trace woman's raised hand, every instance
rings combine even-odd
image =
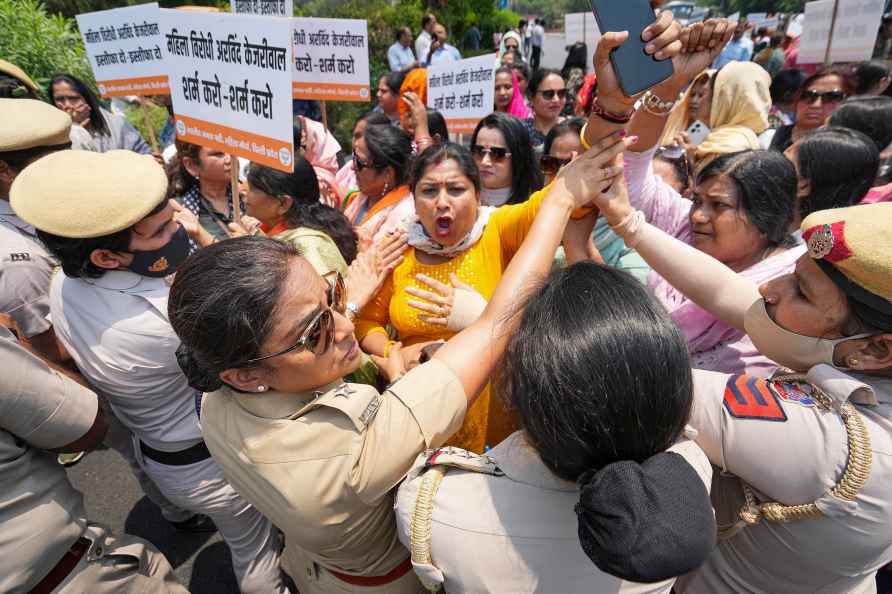
[[[659,96],[659,88],[666,86],[670,87],[670,91],[675,93],[679,91],[713,63],[726,44],[730,41],[736,28],[735,24],[725,19],[716,18],[692,24],[684,28],[681,33],[680,39],[682,46],[681,52],[673,57],[673,74],[668,81],[661,83],[655,90]]]
[[[624,94],[619,84],[618,78],[610,61],[610,52],[624,43],[628,39],[629,31],[604,33],[598,43],[593,60],[598,82],[598,102],[604,109],[613,113],[622,113],[631,111],[638,96],[629,97]],[[666,10],[660,13],[656,21],[642,32],[642,38],[646,43],[645,52],[659,60],[672,59],[683,49],[680,39],[682,28],[673,18],[671,11]]]
[[[613,184],[622,173],[623,168],[616,158],[628,147],[635,143],[636,137],[626,138],[624,130],[618,130],[593,145],[590,149],[561,169],[551,187],[549,193],[558,192],[571,198],[575,210],[596,202],[599,195]]]
[[[361,310],[377,293],[389,273],[403,261],[403,253],[407,248],[406,237],[405,233],[398,232],[388,233],[371,248],[361,251],[350,265],[345,280],[347,291],[348,300]]]

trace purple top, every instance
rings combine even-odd
[[[694,368],[727,373],[746,373],[767,378],[778,365],[760,353],[745,333],[721,322],[688,299],[652,270],[648,279],[648,286],[681,329],[686,339]],[[692,202],[684,198],[652,172],[652,161],[656,148],[640,153],[624,152],[625,174],[631,203],[633,207],[642,211],[649,223],[680,240],[691,244],[690,213]],[[797,246],[765,259],[738,274],[758,284],[792,271],[796,261],[805,251],[804,246]]]

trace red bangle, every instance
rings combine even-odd
[[[606,121],[617,124],[625,124],[629,122],[635,110],[633,109],[626,113],[620,114],[607,111],[600,104],[597,98],[592,103],[591,113]]]

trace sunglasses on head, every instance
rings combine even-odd
[[[834,103],[843,101],[846,97],[846,94],[841,90],[835,90],[823,92],[815,90],[809,90],[801,92],[800,100],[804,101],[810,104],[814,103],[819,99],[821,99],[823,103]]]
[[[504,161],[504,160],[512,155],[511,154],[506,147],[487,147],[475,144],[470,147],[471,154],[474,158],[482,161],[486,155],[489,155],[491,160],[496,163]]]
[[[562,100],[566,98],[567,93],[567,89],[561,89],[555,90],[542,90],[538,92],[547,100],[551,100],[554,99],[555,95]]]
[[[317,313],[313,317],[302,332],[297,342],[290,346],[275,353],[258,357],[245,361],[244,366],[254,365],[259,362],[295,351],[305,349],[309,350],[319,357],[330,349],[334,340],[334,333],[335,327],[334,312],[343,315],[346,310],[346,289],[344,280],[340,273],[332,272],[323,277],[329,285],[327,293],[327,306]]]
[[[571,159],[561,159],[557,157],[549,155],[542,155],[539,160],[542,173],[546,175],[552,176],[556,175],[561,168],[571,162]]]

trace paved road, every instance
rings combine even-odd
[[[115,532],[127,532],[150,541],[164,553],[175,569],[178,580],[194,594],[239,594],[232,569],[229,550],[218,534],[178,534],[162,517],[158,508],[145,497],[127,465],[114,450],[102,449],[89,453],[79,464],[69,469],[68,474],[76,488],[85,494],[88,517],[92,520],[110,526]]]

